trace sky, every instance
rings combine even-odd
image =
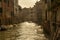
[[[39,0],[18,0],[18,3],[22,8],[27,7],[25,8],[33,7],[35,5],[36,1],[41,1]]]

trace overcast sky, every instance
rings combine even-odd
[[[18,0],[18,4],[23,8],[25,7],[30,8],[28,7],[33,7],[34,4],[35,6],[36,1],[40,1],[38,0]]]

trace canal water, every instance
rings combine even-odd
[[[9,30],[4,31],[0,31],[0,40],[48,40],[48,38],[46,38],[43,32],[43,30],[42,26],[38,26],[37,24],[30,22],[23,22],[19,24],[14,24],[13,27],[8,29]]]

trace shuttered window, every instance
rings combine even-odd
[[[1,14],[3,10],[1,9],[3,8],[0,8],[0,12]]]

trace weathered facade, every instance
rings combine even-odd
[[[36,13],[38,18],[37,19],[39,24],[43,23],[42,22],[42,19],[45,20],[45,16],[44,13],[45,15],[46,5],[43,0],[38,1],[40,2],[36,2],[34,7],[35,13]],[[43,19],[42,17],[43,15]]]
[[[14,0],[14,12],[15,16],[19,16],[17,15],[19,10],[18,9],[18,0]]]
[[[18,5],[18,0],[14,0],[14,16],[12,20],[13,22],[12,23],[15,24],[18,23],[19,21],[17,21],[18,20],[18,16],[19,16],[19,7],[18,7],[19,5]],[[13,21],[14,20],[14,21]]]
[[[10,22],[12,17],[14,14],[14,0],[0,0],[0,24],[9,24],[9,22]],[[12,16],[12,14],[13,14],[13,15]]]
[[[59,0],[46,0],[46,1],[44,0],[45,2],[44,2],[45,5],[47,4],[47,7],[45,11],[45,13],[42,14],[45,14],[42,17],[43,21],[42,22],[43,27],[48,36],[49,36],[49,40],[60,40],[60,36],[59,36],[60,35],[60,5],[59,4],[60,4],[60,1]],[[44,16],[45,15],[45,16]],[[45,17],[45,18],[44,18]],[[45,20],[44,20],[45,19]]]
[[[50,9],[47,10],[51,11],[51,22],[50,20],[51,30],[52,34],[51,35],[51,40],[60,40],[60,35],[59,37],[60,33],[60,4],[59,6],[60,2],[59,0],[55,0],[51,1],[51,4]]]
[[[18,23],[17,19],[18,21],[19,9],[18,0],[1,0],[0,3],[0,16],[1,14],[0,19],[1,23],[0,24],[11,24]],[[14,21],[13,22],[13,20],[14,20]]]

